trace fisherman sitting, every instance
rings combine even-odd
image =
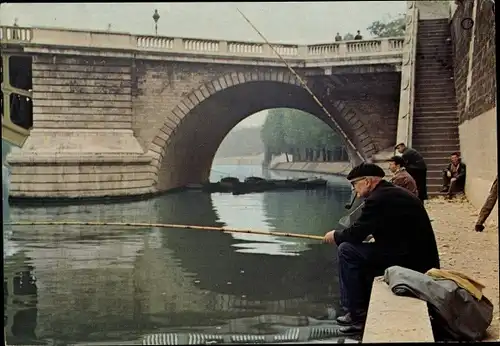
[[[432,226],[423,204],[416,196],[382,179],[385,174],[379,166],[369,163],[364,163],[353,168],[347,177],[359,197],[365,198],[364,206],[358,219],[350,226],[343,230],[333,230],[325,234],[324,242],[337,245],[337,256],[340,287],[341,304],[347,314],[337,317],[337,322],[344,326],[339,330],[344,333],[361,332],[364,326],[374,276],[383,275],[385,269],[396,264],[423,273],[432,268],[440,268],[438,251]],[[363,243],[370,233],[375,238],[375,243]]]
[[[451,154],[450,162],[447,167],[443,171],[443,187],[441,192],[446,192],[449,197],[454,193],[460,192],[464,191],[466,175],[466,165],[462,161],[458,152],[455,152]]]
[[[418,192],[416,183],[413,177],[406,171],[404,159],[400,156],[393,156],[388,160],[389,164],[389,170],[393,173],[393,177],[390,180],[390,182],[397,186],[404,188],[409,191],[413,194],[418,197]]]

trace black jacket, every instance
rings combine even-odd
[[[410,148],[405,148],[405,149],[402,154],[402,158],[405,160],[406,164],[406,168],[409,169],[426,170],[427,168],[426,164],[424,159],[420,153],[414,149]]]
[[[440,267],[438,250],[433,229],[429,218],[424,206],[420,200],[408,191],[389,182],[382,180],[366,199],[360,217],[348,228],[334,233],[335,241],[339,246],[342,242],[361,243],[368,235],[372,234],[374,238],[378,264],[385,266],[398,265],[421,272]]]
[[[457,177],[456,177],[458,181],[462,181],[465,180],[466,176],[466,164],[460,161],[457,172]],[[445,171],[447,170],[451,172],[452,165],[451,163],[446,167]]]

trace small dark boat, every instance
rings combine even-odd
[[[319,178],[310,179],[306,178],[281,180],[273,179],[268,180],[258,177],[247,177],[242,183],[238,178],[230,177],[226,177],[215,183],[208,183],[202,184],[202,190],[206,192],[211,192],[232,193],[235,195],[276,190],[308,189],[314,189],[324,187],[327,185],[327,181]]]
[[[244,183],[235,185],[234,187],[233,194],[237,195],[242,194],[256,192],[261,192],[275,190],[286,190],[309,189],[314,189],[324,187],[327,185],[327,180],[317,178],[308,180],[306,179],[297,179],[260,181],[260,182],[252,184],[246,184]]]

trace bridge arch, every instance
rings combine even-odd
[[[263,73],[253,72],[251,73],[230,73],[209,82],[192,91],[169,112],[162,126],[149,146],[149,154],[153,157],[152,161],[156,191],[165,191],[191,183],[197,183],[208,180],[213,159],[222,141],[234,126],[247,117],[262,110],[276,108],[295,108],[309,113],[322,120],[333,129],[337,129],[335,124],[326,115],[307,92],[296,77],[291,72],[271,72]],[[324,102],[324,105],[364,158],[368,158],[376,152],[376,146],[356,109],[349,107],[347,102],[340,100]]]

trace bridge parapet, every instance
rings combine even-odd
[[[263,58],[277,58],[271,47],[267,43],[171,37],[140,35],[102,31],[85,31],[69,29],[16,27],[1,26],[0,40],[2,44],[16,44],[26,46],[38,46],[53,45],[65,47],[73,47],[103,49],[115,49],[131,51],[165,53],[189,55],[210,55]],[[273,45],[280,55],[291,60],[303,60],[325,58],[355,58],[372,56],[377,57],[399,54],[403,52],[404,37],[391,37],[378,39],[347,41],[307,45],[289,44],[278,43]]]

